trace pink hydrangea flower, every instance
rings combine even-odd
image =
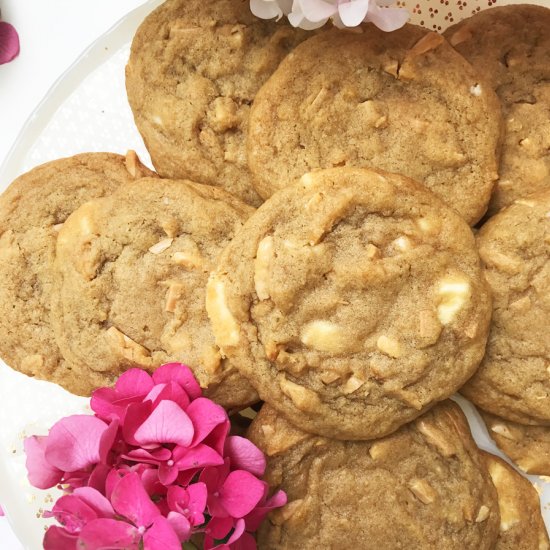
[[[20,45],[18,33],[12,25],[4,21],[0,21],[0,65],[11,61],[20,53]]]
[[[403,26],[409,20],[409,12],[403,8],[390,8],[395,0],[250,0],[251,11],[258,17],[265,19],[279,19],[285,14],[293,26],[308,30],[312,30],[323,26],[330,18],[334,25],[341,28],[358,26],[363,22],[371,22],[384,31],[393,31]]]
[[[95,550],[101,548],[116,548],[154,550],[178,548],[195,534],[203,533],[206,548],[244,550],[256,548],[253,533],[270,510],[286,504],[286,495],[280,491],[268,499],[268,485],[259,478],[265,473],[266,461],[262,452],[246,438],[229,435],[230,423],[226,410],[203,396],[190,368],[180,364],[169,364],[160,367],[152,376],[139,369],[132,369],[123,374],[112,388],[100,388],[92,395],[91,406],[96,415],[75,415],[62,419],[54,425],[47,436],[32,436],[25,441],[29,479],[34,486],[45,489],[59,484],[66,492],[46,515],[60,523],[47,529],[44,541],[45,550]]]

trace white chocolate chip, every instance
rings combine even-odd
[[[437,288],[437,295],[439,300],[439,304],[437,308],[438,317],[442,325],[448,325],[455,319],[457,315],[464,307],[471,298],[471,286],[468,279],[464,276],[460,275],[449,275],[439,281]]]
[[[476,524],[484,521],[489,517],[489,513],[490,509],[486,505],[482,505],[479,510],[477,516],[475,520]]]
[[[379,248],[374,245],[370,243],[369,243],[366,248],[366,254],[367,258],[372,259],[379,259],[381,256],[381,252]]]
[[[275,429],[272,426],[268,424],[265,424],[261,426],[261,429],[265,437],[269,438],[275,433]]]
[[[424,504],[428,504],[433,503],[437,496],[437,494],[435,491],[427,481],[423,479],[413,479],[409,484],[409,488],[418,500]]]
[[[182,296],[185,286],[181,283],[174,282],[170,284],[167,294],[165,306],[165,311],[173,313],[176,309],[176,305]]]
[[[491,431],[507,439],[512,440],[516,440],[516,438],[510,429],[506,425],[502,424],[496,424],[491,427]]]
[[[161,126],[164,124],[162,118],[158,115],[153,115],[151,118],[152,122],[156,124],[157,125]]]
[[[442,455],[446,457],[452,456],[457,453],[455,448],[449,441],[445,434],[424,420],[419,420],[417,424],[418,431],[425,437],[428,442],[438,448]]]
[[[482,89],[480,84],[476,84],[476,85],[470,87],[470,93],[475,96],[478,97],[482,95]]]
[[[224,346],[235,346],[239,341],[240,337],[239,326],[229,309],[226,302],[225,287],[224,283],[212,276],[208,282],[206,296],[206,307],[208,315],[211,321],[217,344],[223,349]]]
[[[53,229],[55,232],[59,232],[63,226],[63,223],[61,223],[53,225]]]
[[[123,357],[136,364],[149,366],[152,365],[152,360],[149,350],[136,342],[113,326],[106,331],[106,334],[111,344]]]
[[[341,377],[339,374],[333,371],[324,371],[320,376],[321,381],[325,384],[328,385],[340,379]]]
[[[216,346],[208,345],[203,348],[201,356],[202,365],[207,373],[211,375],[215,373],[219,370],[221,366],[221,362],[222,358],[219,350]]]
[[[396,339],[381,335],[377,340],[376,345],[379,351],[393,358],[398,358],[402,356],[402,351],[400,343]]]
[[[314,177],[313,177],[311,173],[306,173],[300,178],[300,182],[304,185],[305,188],[309,188],[315,185],[316,181]]]
[[[527,199],[518,199],[514,201],[515,204],[527,206],[531,208],[533,208],[537,205],[536,201],[531,200]]]
[[[347,381],[342,388],[342,392],[346,395],[352,394],[365,384],[365,381],[354,375],[352,375]]]
[[[153,254],[159,254],[163,252],[169,248],[172,244],[174,239],[172,238],[167,238],[160,241],[154,245],[149,248],[149,252]]]
[[[182,251],[178,251],[180,252],[175,252],[172,256],[172,260],[175,264],[179,265],[188,269],[195,269],[200,268],[204,266],[204,262],[203,258],[196,254],[191,253]]]
[[[419,312],[419,333],[421,338],[429,339],[430,343],[436,343],[442,331],[442,326],[435,311],[425,309]]]
[[[332,322],[321,320],[317,320],[311,322],[305,326],[302,332],[301,339],[302,343],[311,348],[320,351],[332,353],[341,353],[348,350],[348,339],[344,328]]]
[[[294,404],[297,408],[303,411],[312,411],[317,409],[320,404],[319,396],[315,392],[288,380],[283,374],[279,379],[279,385],[282,391]]]
[[[270,267],[274,257],[274,251],[273,236],[268,236],[263,239],[259,243],[254,264],[254,279],[256,294],[260,300],[266,300],[270,298],[269,289],[269,285]]]
[[[405,236],[400,236],[391,243],[393,248],[399,251],[400,251],[404,252],[409,250],[412,248],[412,244],[409,238]]]

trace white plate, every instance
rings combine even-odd
[[[148,13],[163,0],[152,0],[129,14],[107,33],[96,41],[57,82],[23,128],[18,139],[0,170],[0,192],[20,174],[39,164],[53,159],[89,151],[109,151],[123,153],[130,148],[135,149],[145,162],[149,162],[149,156],[133,123],[132,115],[127,103],[124,82],[124,70],[131,41],[137,27]],[[27,435],[47,433],[48,428],[61,417],[88,410],[86,400],[70,394],[53,384],[28,378],[13,371],[0,362],[0,500],[14,530],[27,550],[36,550],[42,547],[42,538],[47,522],[39,517],[42,510],[50,508],[59,494],[58,490],[42,491],[33,489],[27,482],[22,441]],[[443,0],[437,3],[426,0],[407,0],[411,10],[416,9],[412,21],[439,30],[471,14],[478,6],[487,8],[487,0],[467,0]],[[458,398],[469,419],[473,433],[480,447],[502,456],[490,438],[473,407],[462,399]],[[540,489],[545,519],[550,528],[550,485],[533,476],[529,477]],[[550,0],[540,0],[536,3],[549,6]],[[515,2],[503,0],[499,4]],[[418,1],[421,8],[415,8]]]

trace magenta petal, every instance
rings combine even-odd
[[[49,433],[45,452],[46,460],[54,466],[66,472],[72,472],[86,468],[100,461],[100,445],[101,437],[107,428],[105,422],[93,416],[85,415],[74,415],[62,419],[53,426]]]
[[[245,523],[243,519],[239,519],[236,523],[235,526],[234,531],[231,536],[227,541],[227,545],[231,545],[231,544],[236,542],[243,534],[245,529]]]
[[[245,438],[238,436],[231,436],[227,438],[224,451],[225,456],[230,458],[232,469],[238,469],[245,470],[259,477],[264,476],[266,465],[266,460],[264,455],[252,442]]]
[[[117,549],[132,550],[138,550],[141,536],[136,528],[128,523],[111,519],[97,519],[85,526],[78,538],[78,548],[84,550],[101,550],[106,549],[113,550]]]
[[[63,476],[63,472],[57,468],[53,467],[46,459],[45,455],[45,451],[47,443],[47,436],[33,436],[24,439],[24,447],[26,455],[26,464],[29,480],[32,485],[40,489],[48,489],[58,484],[61,480]]]
[[[145,422],[150,415],[152,410],[152,406],[151,402],[147,402],[143,403],[134,403],[128,406],[125,422],[122,427],[122,431],[125,441],[131,445],[139,446],[139,443],[135,439],[135,433],[140,426]]]
[[[279,490],[270,498],[265,503],[261,503],[248,514],[245,518],[247,531],[254,532],[257,530],[267,514],[272,510],[284,506],[287,502],[287,494],[283,491]]]
[[[223,408],[207,398],[198,398],[189,405],[186,411],[195,428],[195,434],[193,440],[193,445],[203,441],[217,426],[228,421],[228,416],[226,412]]]
[[[44,514],[48,517],[53,516],[69,533],[74,534],[79,533],[83,527],[91,521],[97,519],[98,515],[94,509],[75,495],[71,494],[60,497],[56,502],[51,513]]]
[[[0,21],[0,65],[11,61],[20,53],[20,45],[18,33],[12,25],[4,21]]]
[[[154,386],[154,382],[151,376],[144,370],[137,368],[131,368],[123,373],[118,379],[115,385],[115,389],[120,396],[125,398],[134,397],[142,397],[149,393]]]
[[[160,366],[153,374],[153,379],[156,384],[172,382],[172,381],[178,383],[187,393],[192,400],[202,396],[202,391],[190,368],[180,363],[171,363]]]
[[[153,406],[156,406],[160,401],[165,400],[173,401],[179,405],[184,410],[187,408],[190,402],[190,398],[184,389],[178,384],[174,382],[168,382],[170,383],[157,384],[153,388],[145,398],[145,399],[153,402]]]
[[[229,433],[231,427],[229,419],[227,421],[215,427],[212,431],[202,442],[215,450],[222,456],[224,448],[226,439]]]
[[[152,526],[146,532],[143,538],[144,550],[181,550],[181,544],[179,538],[171,524],[166,518],[159,516],[155,520]]]
[[[164,462],[160,464],[158,473],[159,477],[159,480],[163,485],[168,486],[172,484],[177,478],[179,473],[179,470],[177,466],[173,464],[170,466]]]
[[[235,518],[241,518],[251,512],[264,495],[265,481],[264,483],[248,472],[240,470],[229,473],[220,490],[219,501],[228,513]]]
[[[229,517],[221,518],[216,517],[211,519],[207,526],[206,531],[212,538],[220,540],[225,538],[233,527],[234,525],[234,519]]]
[[[253,536],[249,532],[244,532],[238,540],[232,544],[231,549],[234,550],[257,550],[256,542]]]
[[[188,487],[187,491],[189,499],[188,504],[188,508],[191,514],[200,514],[202,515],[206,507],[207,497],[207,489],[205,483],[198,482]]]
[[[100,438],[99,453],[100,463],[106,464],[109,453],[114,445],[120,424],[119,419],[114,418],[110,423],[106,430],[105,429],[103,433]]]
[[[170,511],[167,516],[167,519],[178,538],[180,542],[184,542],[189,540],[191,533],[191,525],[189,521],[186,517],[179,513]]]
[[[43,544],[44,550],[76,550],[78,537],[69,533],[63,529],[57,526],[50,526],[44,535]]]
[[[90,487],[84,487],[74,490],[73,496],[77,497],[94,511],[99,518],[110,518],[114,517],[114,511],[111,504],[107,498],[98,491]]]
[[[134,435],[134,439],[141,445],[168,443],[174,443],[183,446],[188,446],[191,442],[193,438],[194,432],[193,424],[187,414],[176,403],[169,401],[162,401],[152,412],[145,422],[137,429]]]
[[[145,490],[138,474],[133,472],[124,477],[117,483],[112,492],[111,499],[113,507],[117,513],[132,521],[138,527],[151,525],[154,519],[160,515],[158,508],[154,504]]]
[[[224,464],[224,459],[215,451],[211,448],[202,444],[200,444],[195,447],[186,449],[179,447],[174,451],[174,458],[176,458],[176,464],[179,470],[183,471],[189,469],[202,468],[210,466],[219,466]]]
[[[107,477],[112,468],[104,464],[97,464],[93,470],[88,480],[88,486],[95,489],[101,493],[105,495],[105,491],[106,481]]]

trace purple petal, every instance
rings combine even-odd
[[[184,542],[189,540],[191,533],[191,525],[189,521],[186,517],[179,513],[170,511],[167,516],[167,519],[178,538],[180,542]]]
[[[143,538],[144,550],[181,550],[181,544],[179,538],[171,524],[166,518],[159,516],[154,521],[153,525],[146,532]]]
[[[134,439],[141,445],[169,443],[174,443],[183,446],[188,446],[193,439],[194,431],[193,424],[189,417],[176,403],[169,401],[161,401],[144,423],[138,428],[134,435]]]
[[[350,1],[338,3],[338,10],[341,20],[346,27],[356,27],[363,21],[369,9],[369,0],[352,0]]]
[[[178,383],[187,393],[191,400],[194,400],[202,395],[202,391],[190,368],[180,363],[170,363],[160,366],[153,374],[153,379],[156,384],[172,382]]]
[[[264,483],[248,472],[239,470],[230,473],[224,483],[219,492],[219,499],[220,503],[231,516],[235,518],[241,518],[251,512],[264,495],[265,481]]]
[[[69,533],[62,528],[55,526],[49,527],[44,536],[43,545],[44,550],[77,550],[77,545],[78,537]]]
[[[85,415],[73,415],[62,419],[55,424],[50,431],[48,436],[45,454],[46,460],[52,465],[66,472],[73,472],[84,469],[100,462],[100,447],[101,437],[108,427],[103,421],[93,416]]]
[[[409,21],[410,14],[405,8],[382,8],[373,3],[370,7],[365,20],[371,22],[383,31],[390,32],[399,29]]]
[[[33,436],[25,439],[24,443],[24,447],[26,455],[26,464],[29,480],[32,485],[40,489],[47,489],[53,487],[59,483],[63,476],[63,472],[57,468],[53,467],[46,459],[45,452],[47,441],[47,436]]]
[[[195,429],[195,433],[192,444],[193,446],[202,441],[219,425],[228,421],[228,416],[226,412],[223,408],[207,398],[198,398],[189,405],[186,412],[193,423]]]
[[[11,61],[20,53],[20,43],[18,33],[12,25],[4,21],[0,21],[0,65]]]
[[[73,495],[78,498],[93,510],[99,518],[114,518],[114,511],[111,504],[107,498],[98,491],[90,487],[82,487],[84,488],[79,488],[74,491]]]
[[[177,447],[174,452],[174,456],[178,470],[182,471],[188,469],[203,468],[209,466],[220,466],[224,464],[224,458],[210,447],[202,444],[200,444],[195,447],[188,449]]]
[[[85,526],[78,538],[78,548],[84,550],[101,550],[106,549],[113,550],[117,549],[132,550],[138,550],[141,539],[141,535],[136,528],[128,523],[111,519],[97,519]],[[58,550],[53,547],[52,550]]]
[[[131,521],[137,527],[147,527],[151,525],[154,519],[160,515],[158,508],[154,504],[145,490],[138,474],[133,472],[119,480],[112,492],[111,499],[112,505],[116,512]]]
[[[264,455],[252,442],[245,438],[238,436],[231,436],[227,438],[224,451],[224,456],[231,458],[231,465],[232,469],[236,469],[245,470],[259,477],[264,476],[266,465],[266,460]]]

